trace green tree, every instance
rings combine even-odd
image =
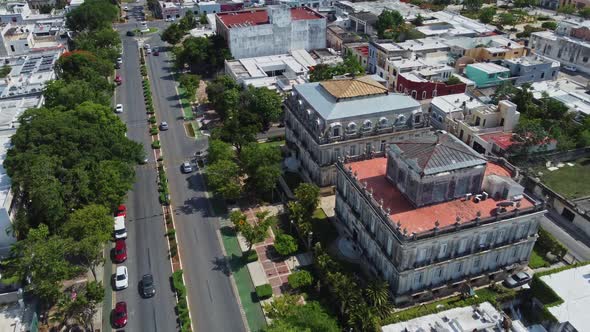
[[[310,301],[303,305],[297,305],[293,306],[293,310],[284,316],[273,320],[267,331],[308,331],[337,332],[341,331],[336,319],[330,316],[318,302]]]
[[[64,236],[72,239],[74,244],[74,251],[84,266],[90,269],[96,281],[96,267],[104,261],[102,255],[103,245],[109,241],[112,233],[113,221],[110,210],[103,206],[92,204],[75,211],[71,214],[63,225],[61,231]]]
[[[119,34],[109,26],[95,31],[86,31],[78,34],[74,40],[74,49],[81,50],[85,50],[93,53],[104,59],[108,59],[112,63],[120,56],[121,46],[121,40]]]
[[[277,297],[273,297],[271,303],[266,303],[262,305],[264,310],[268,317],[274,320],[279,318],[283,318],[292,315],[296,306],[300,300],[300,296],[286,293],[282,295]]]
[[[66,25],[68,29],[79,32],[84,31],[92,31],[107,27],[110,27],[111,23],[117,19],[119,14],[118,9],[113,3],[107,0],[87,0],[79,6],[66,14]]]
[[[106,106],[110,106],[112,95],[110,90],[97,89],[86,81],[80,80],[64,81],[66,80],[53,80],[46,84],[43,94],[45,98],[45,106],[50,108],[55,107],[62,106],[67,109],[72,109],[83,102],[87,101]]]
[[[198,75],[190,74],[181,74],[179,77],[178,81],[181,87],[183,87],[188,95],[188,98],[190,102],[195,102],[196,100],[196,94],[198,87],[199,89],[200,82],[200,78]]]
[[[278,253],[283,256],[288,256],[298,251],[298,247],[297,240],[291,236],[287,234],[278,234],[275,239],[274,243],[274,247],[277,252]]]
[[[544,144],[544,143],[548,137],[548,134],[541,124],[540,119],[530,119],[526,117],[521,117],[517,126],[515,132],[518,136],[521,144],[513,145],[518,149],[518,153],[527,153],[530,151],[530,147]]]
[[[422,26],[424,21],[424,18],[420,15],[422,14],[418,14],[414,20],[412,22],[413,25],[417,27]]]
[[[487,24],[492,22],[496,14],[496,8],[494,7],[487,7],[480,10],[479,13],[478,17],[481,22]]]
[[[509,99],[513,96],[517,89],[513,85],[512,81],[506,80],[501,83],[495,90],[494,94],[492,96],[492,100],[494,104],[498,104],[499,101]]]
[[[9,75],[12,69],[9,65],[5,64],[1,69],[0,67],[0,78],[4,78]]]
[[[248,144],[256,141],[256,135],[261,129],[258,117],[246,110],[232,110],[228,115],[221,127],[216,128],[212,133],[212,139],[220,139],[233,145],[236,149],[238,154],[241,154],[242,148]]]
[[[520,8],[529,7],[535,6],[538,5],[538,1],[536,0],[514,0],[513,3],[514,7]]]
[[[569,5],[564,5],[559,7],[557,10],[558,13],[561,13],[567,15],[571,15],[576,12],[576,8],[574,5],[568,4]]]
[[[248,245],[248,250],[243,254],[248,254],[252,249],[255,244],[265,240],[268,235],[268,229],[272,224],[276,223],[276,217],[272,216],[269,216],[269,211],[261,211],[256,213],[257,220],[253,225],[247,221],[247,217],[241,212],[236,210],[230,214],[230,219],[234,225],[236,231],[242,235]]]
[[[364,290],[365,296],[370,307],[374,308],[376,312],[380,318],[385,318],[391,314],[391,304],[389,300],[390,296],[389,285],[386,281],[382,280],[372,280]]]
[[[98,57],[91,52],[80,50],[64,53],[58,60],[55,66],[56,73],[59,79],[72,80],[80,79],[81,80],[91,81],[95,76],[99,76],[102,78],[107,78],[112,74],[113,68],[112,63],[107,60]]]
[[[454,75],[451,75],[447,81],[446,82],[447,85],[454,85],[462,83],[462,81]]]
[[[226,75],[220,75],[208,83],[206,89],[207,97],[213,109],[218,113],[222,120],[225,120],[229,114],[229,111],[234,110],[238,107],[239,101],[239,90],[240,88],[236,81]]]
[[[240,153],[240,160],[244,170],[248,175],[248,183],[257,193],[265,193],[269,192],[276,187],[276,184],[280,175],[280,165],[281,157],[280,150],[273,146],[267,144],[251,143],[244,147]]]
[[[184,17],[179,20],[179,25],[182,30],[186,32],[193,29],[197,26],[197,21],[193,12],[191,11],[186,11],[186,13]]]
[[[404,20],[401,14],[398,11],[386,9],[381,12],[376,23],[376,27],[378,34],[378,38],[396,38],[392,36],[397,36],[395,33],[398,27],[402,26],[404,24]]]
[[[101,282],[92,281],[84,285],[84,287],[75,290],[76,296],[72,298],[71,294],[62,294],[61,298],[58,302],[52,320],[61,322],[62,326],[66,326],[68,322],[72,320],[81,325],[90,331],[94,331],[93,319],[98,310],[99,305],[101,304],[104,298],[104,288]]]
[[[162,40],[172,45],[175,45],[179,43],[182,39],[186,33],[180,26],[178,23],[172,23],[162,32],[161,37]]]
[[[465,0],[461,3],[463,4],[463,8],[469,11],[477,11],[482,7],[483,3],[483,1],[481,0]]]
[[[208,164],[205,170],[207,182],[215,194],[219,195],[228,200],[234,200],[239,198],[242,191],[242,187],[239,176],[239,166],[234,161],[228,160],[220,160],[212,164]]]
[[[206,76],[210,76],[223,68],[224,61],[231,58],[231,54],[223,37],[215,35],[206,37],[188,37],[184,39],[182,43],[173,50],[175,57],[175,63],[178,68],[187,68],[193,73]]]
[[[213,164],[221,160],[235,160],[235,152],[232,147],[232,145],[223,141],[215,139],[211,139],[209,142],[207,160],[209,164]]]
[[[66,259],[72,250],[73,244],[71,240],[62,238],[56,235],[50,235],[49,228],[42,223],[38,228],[31,229],[27,238],[17,242],[12,246],[10,257],[2,262],[3,270],[2,280],[6,283],[19,283],[29,280],[25,285],[25,289],[40,298],[42,302],[50,306],[57,301],[61,293],[61,281],[71,278],[81,272],[79,268],[75,266]]]
[[[579,15],[586,19],[590,18],[590,6],[586,6],[578,11]]]
[[[514,26],[517,22],[517,20],[515,15],[509,12],[504,12],[506,13],[501,13],[499,16],[499,23],[503,26]]]
[[[203,25],[208,24],[207,17],[205,14],[203,14],[200,16],[199,23]]]
[[[557,27],[557,22],[553,21],[546,21],[548,22],[543,22],[541,26],[543,28],[549,29],[551,30],[555,30]]]
[[[319,203],[320,197],[320,191],[319,187],[314,184],[308,183],[302,183],[295,189],[295,193],[296,200],[302,207],[306,218],[311,218]]]
[[[301,271],[296,271],[289,275],[288,278],[289,285],[294,289],[299,289],[304,288],[310,286],[313,282],[313,278],[310,272],[306,270],[299,270]]]
[[[310,73],[310,81],[314,82],[330,80],[335,76],[338,76],[347,74],[352,76],[356,76],[365,73],[365,70],[360,63],[356,57],[351,54],[345,56],[343,63],[335,65],[330,65],[322,64],[316,65]]]
[[[269,128],[272,122],[275,122],[279,120],[282,114],[282,99],[280,95],[274,91],[266,88],[255,88],[251,86],[245,91],[248,97],[248,107],[251,113],[256,114],[260,117],[260,121],[263,129]]]

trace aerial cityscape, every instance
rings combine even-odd
[[[146,332],[504,332],[590,332],[590,121],[590,0],[581,0],[67,0],[0,0],[0,332],[115,331]]]

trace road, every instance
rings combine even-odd
[[[541,226],[550,233],[569,250],[570,253],[579,261],[590,261],[590,240],[577,230],[571,224],[571,222],[567,221],[556,212],[550,209],[546,215],[547,218],[543,218],[541,222]]]
[[[136,181],[126,203],[128,211],[126,220],[128,237],[126,241],[128,257],[127,261],[121,264],[127,266],[129,277],[129,288],[113,294],[114,302],[125,301],[128,307],[128,323],[124,331],[152,332],[150,331],[167,332],[177,330],[176,316],[174,310],[176,301],[169,282],[172,271],[168,255],[167,239],[165,237],[165,226],[160,205],[158,199],[156,170],[147,127],[147,116],[143,99],[142,85],[139,70],[139,53],[136,39],[124,36],[128,28],[122,25],[116,28],[122,34],[123,50],[123,65],[117,72],[123,79],[123,84],[117,87],[115,101],[124,105],[124,112],[120,117],[127,125],[127,137],[142,144],[151,163],[136,168]],[[157,291],[155,298],[145,299],[140,297],[138,284],[143,274],[152,273]],[[106,312],[104,317],[108,317]]]
[[[194,331],[230,331],[234,332],[245,331],[243,320],[225,265],[225,259],[218,236],[219,219],[212,215],[210,202],[207,197],[204,179],[199,170],[189,174],[181,174],[180,165],[197,151],[207,149],[207,139],[205,135],[198,140],[187,136],[182,118],[182,113],[175,89],[175,82],[172,75],[172,65],[169,52],[162,51],[159,56],[147,56],[148,70],[152,84],[152,89],[158,121],[166,121],[171,129],[160,133],[160,138],[169,181],[169,186],[179,246],[183,267]],[[157,35],[146,40],[151,46],[160,48],[164,44]]]

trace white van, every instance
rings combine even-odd
[[[125,225],[125,217],[123,216],[118,216],[114,218],[114,233],[115,239],[123,239],[127,238],[127,233]]]

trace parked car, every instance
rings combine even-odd
[[[159,128],[161,131],[165,131],[169,129],[169,126],[167,122],[163,121],[160,125]]]
[[[153,55],[155,56],[159,56],[159,51],[157,48],[153,50]]]
[[[143,48],[147,50],[147,49],[151,48],[149,44],[148,45],[147,43],[143,45]]]
[[[122,204],[120,205],[119,205],[115,214],[115,216],[121,216],[125,217],[126,215],[127,210],[126,205]]]
[[[114,219],[114,236],[116,240],[122,239],[126,239],[127,237],[127,233],[125,223],[125,217],[123,216],[116,216]]]
[[[118,264],[124,262],[127,258],[126,244],[125,240],[121,239],[122,240],[118,240],[115,242],[114,255],[114,262]]]
[[[515,288],[523,285],[528,283],[532,278],[531,277],[528,273],[524,272],[520,272],[510,276],[504,280],[504,285],[508,288]]]
[[[115,108],[115,113],[123,113],[123,105],[121,104],[117,104]]]
[[[123,62],[122,58],[120,57],[118,57],[116,61],[118,64],[122,64]]]
[[[191,173],[193,170],[191,164],[188,162],[184,162],[181,167],[183,173]]]
[[[122,302],[117,302],[115,307],[113,311],[113,327],[117,328],[121,328],[126,326],[128,318],[126,302],[120,301]]]
[[[152,52],[151,48],[147,48],[149,49],[146,49],[146,54],[151,54]]]
[[[133,37],[134,35],[135,37],[135,32],[132,31],[132,30],[128,30],[130,31],[127,31],[126,35],[129,36]]]
[[[144,298],[147,298],[155,296],[156,292],[154,284],[153,277],[151,274],[146,274],[142,277],[141,284],[141,293]]]
[[[116,74],[115,80],[114,80],[117,85],[121,85],[122,84],[122,80],[121,76],[117,75]]]
[[[577,68],[574,66],[567,65],[563,66],[564,69],[568,71],[575,72],[577,71]]]
[[[124,11],[128,11],[129,10],[128,6],[124,6],[123,10],[124,8]]]
[[[119,266],[116,268],[115,283],[115,288],[116,290],[120,290],[128,288],[128,272],[126,266]]]

